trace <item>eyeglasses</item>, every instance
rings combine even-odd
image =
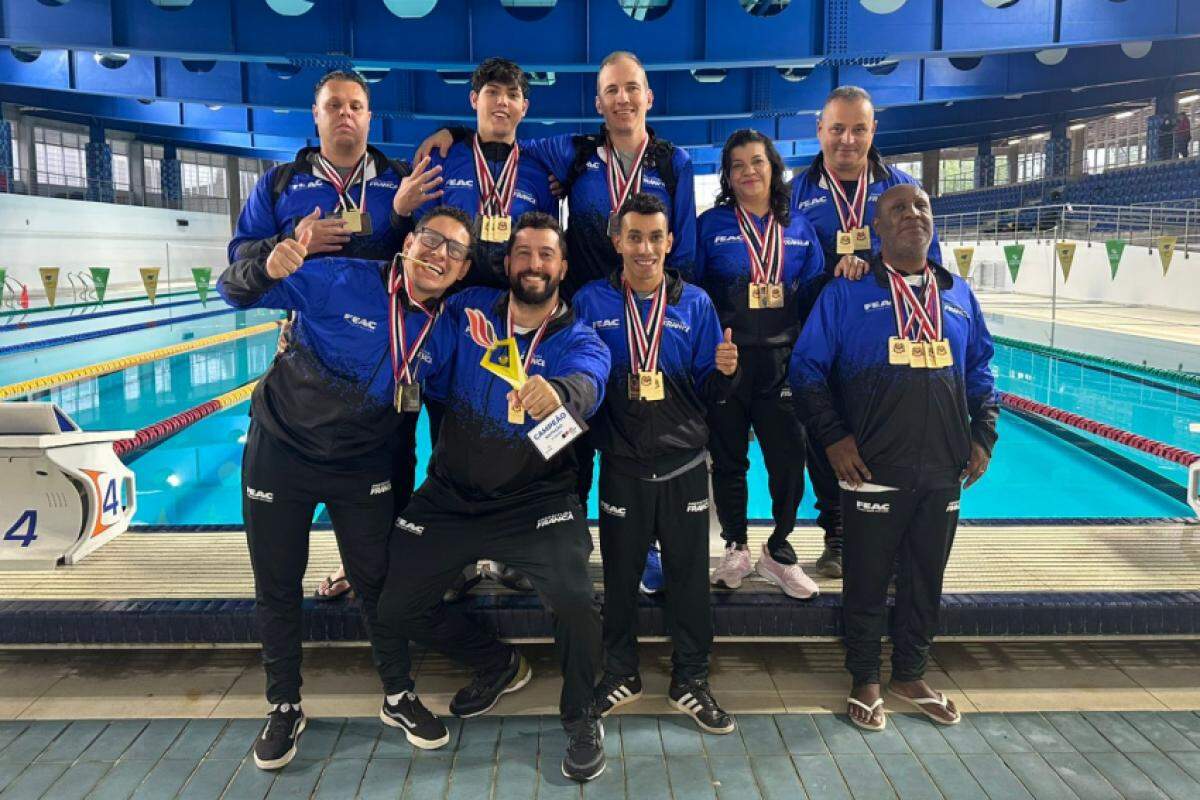
[[[457,262],[463,261],[468,257],[470,250],[468,246],[453,240],[437,231],[430,228],[424,228],[417,233],[417,237],[422,245],[432,251],[437,251],[445,242],[448,258]]]

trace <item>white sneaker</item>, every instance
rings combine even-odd
[[[748,549],[744,546],[728,545],[721,563],[711,574],[710,583],[714,586],[731,590],[739,589],[744,579],[752,573],[751,563]]]
[[[771,557],[765,544],[761,556],[755,566],[755,570],[765,579],[781,588],[786,595],[795,599],[809,599],[819,594],[819,587],[803,570],[798,564],[788,565],[781,564]]]

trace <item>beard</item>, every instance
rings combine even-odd
[[[539,305],[546,302],[556,293],[561,281],[546,275],[545,285],[540,291],[524,287],[522,280],[522,276],[536,274],[529,271],[526,271],[510,279],[510,287],[515,298],[524,305]]]

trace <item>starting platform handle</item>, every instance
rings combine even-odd
[[[1191,464],[1188,471],[1187,502],[1195,513],[1200,517],[1200,461],[1196,461]]]

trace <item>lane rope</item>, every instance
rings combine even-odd
[[[244,309],[230,308],[224,308],[216,310],[181,316],[164,320],[153,320],[112,328],[26,342],[0,347],[0,356],[52,348],[111,336],[138,332],[149,329],[174,325],[238,312]]]
[[[147,294],[138,296],[107,298],[104,303],[93,301],[65,304],[24,309],[15,309],[0,311],[0,319],[8,317],[29,315],[80,308],[88,308],[109,306],[117,304],[150,300]],[[198,295],[197,289],[191,289],[156,294],[156,299],[194,295]],[[157,306],[151,304],[147,310],[151,310]]]
[[[155,361],[264,333],[277,329],[283,324],[281,319],[242,329],[227,332],[149,351],[106,361],[0,387],[0,400],[23,396],[81,380],[99,376]]]
[[[1113,358],[1085,353],[1001,336],[993,336],[993,341],[1003,345],[1033,352],[1050,357],[1070,358],[1131,372],[1144,374],[1160,378],[1164,378],[1194,387],[1200,388],[1200,376],[1180,371],[1141,365]]]
[[[49,319],[40,319],[29,321],[19,321],[7,323],[0,323],[0,334],[11,331],[91,320],[120,315],[133,314],[199,304],[200,299],[180,301],[142,308],[105,310],[92,313]],[[172,320],[163,320],[169,322]]]
[[[258,382],[258,379],[184,411],[138,430],[134,437],[118,440],[113,445],[116,454],[128,463],[149,448],[178,433],[184,429],[209,416],[246,400],[250,396]]]

